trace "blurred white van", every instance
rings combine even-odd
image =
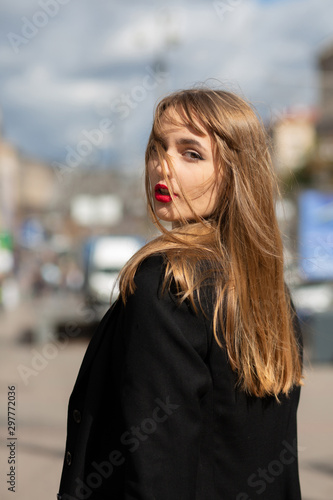
[[[86,243],[84,251],[85,275],[84,290],[87,302],[103,304],[110,304],[117,298],[119,291],[116,282],[119,272],[129,259],[143,246],[145,242],[142,238],[134,236],[101,236],[93,238]]]

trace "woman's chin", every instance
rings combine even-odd
[[[159,206],[159,207],[155,205],[155,213],[158,219],[159,219],[166,222],[172,222],[179,220],[179,215],[174,213],[174,211],[171,207],[165,206]]]

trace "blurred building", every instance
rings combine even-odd
[[[21,213],[27,215],[30,213],[43,215],[44,214],[53,208],[57,188],[52,170],[45,164],[36,161],[22,160],[20,166],[20,184],[19,188],[20,196],[20,204],[19,202]]]
[[[25,219],[29,217],[35,217],[43,219],[48,211],[52,209],[56,187],[52,170],[42,163],[28,160],[21,157],[12,145],[0,139],[0,200],[1,205],[0,216],[0,229],[8,231],[16,235]]]
[[[20,197],[20,165],[17,153],[14,148],[0,139],[0,230],[10,231],[13,227],[16,215],[16,212]]]
[[[320,90],[320,117],[317,128],[318,136],[318,154],[321,159],[326,162],[330,170],[333,170],[333,43],[323,50],[319,56],[318,63]]]
[[[18,243],[29,248],[40,247],[45,240],[60,242],[61,237],[66,237],[70,245],[78,240],[92,234],[123,233],[147,233],[146,210],[142,176],[124,173],[117,169],[102,169],[97,166],[74,169],[59,177],[51,166],[41,162],[28,159],[20,156],[15,148],[0,138],[0,231],[8,231]]]
[[[316,142],[316,131],[315,127],[316,115],[313,110],[306,108],[295,108],[287,111],[280,116],[275,122],[272,127],[273,151],[273,159],[277,172],[280,177],[284,178],[301,169],[305,166],[309,158],[313,153]]]
[[[59,217],[63,222],[64,228],[68,234],[78,239],[91,235],[104,234],[136,234],[145,236],[148,230],[146,209],[142,175],[124,173],[119,169],[103,169],[96,167],[89,168],[78,168],[70,171],[57,181],[58,185],[55,200],[55,209]]]

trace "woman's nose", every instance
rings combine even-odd
[[[158,161],[157,166],[158,167],[156,167],[159,174],[165,176],[170,177],[171,173],[170,168],[165,158],[162,162]]]

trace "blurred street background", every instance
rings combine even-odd
[[[285,246],[285,273],[304,331],[306,376],[299,411],[299,455],[303,500],[333,500],[333,52],[333,3],[329,0],[252,0],[194,1],[128,0],[121,2],[98,0],[7,0],[0,4],[0,431],[0,499],[56,499],[65,445],[67,404],[88,340],[117,293],[115,279],[122,266],[138,248],[158,233],[147,218],[143,185],[144,153],[156,101],[170,91],[203,83],[244,94],[254,105],[270,136],[273,163],[280,181],[281,197],[276,208]],[[7,404],[8,387],[16,387],[16,492],[9,491]]]

